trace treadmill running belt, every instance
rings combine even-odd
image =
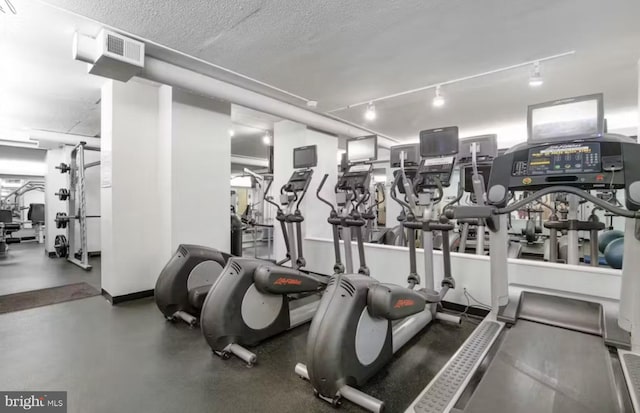
[[[464,409],[464,413],[588,413],[621,412],[622,408],[618,403],[613,383],[615,383],[609,353],[601,337],[586,334],[523,320],[519,320],[507,333],[496,355]]]

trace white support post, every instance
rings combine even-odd
[[[625,222],[624,253],[620,300],[620,305],[618,323],[621,328],[631,333],[631,341],[632,351],[640,353],[640,282],[638,279],[638,268],[640,268],[640,254],[637,253],[640,249],[640,242],[636,237],[636,220],[626,217]]]
[[[507,231],[508,217],[505,213],[499,216],[499,230],[496,232],[491,231],[490,246],[490,255],[492,258],[490,262],[491,280],[491,305],[492,309],[490,315],[494,320],[497,315],[500,306],[505,306],[508,302],[508,267],[507,263],[508,249],[508,233]]]

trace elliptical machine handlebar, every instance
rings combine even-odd
[[[377,201],[366,210],[367,214],[369,214],[374,210],[372,209],[376,208],[385,201],[386,198],[383,184],[379,183],[377,184],[376,185],[376,192],[378,187],[382,187],[383,188],[381,192],[382,192],[382,199],[378,201]]]
[[[411,209],[411,206],[406,202],[397,197],[396,188],[402,175],[403,174],[396,174],[396,176],[394,180],[390,189],[390,195],[392,199],[398,203],[404,208],[408,209],[409,211],[413,213]]]
[[[265,196],[265,201],[272,205],[276,207],[279,214],[283,213],[283,212],[279,204],[273,201],[273,197],[271,196]]]
[[[319,200],[327,205],[331,208],[331,213],[334,214],[334,212],[337,216],[337,212],[333,204],[321,196],[320,193],[327,180],[329,176],[329,174],[325,174],[322,179],[321,182],[316,191],[316,195]]]

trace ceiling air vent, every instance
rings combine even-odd
[[[84,61],[90,64],[89,69],[89,73],[125,82],[138,74],[144,67],[144,63],[145,47],[144,43],[107,29],[102,29],[95,39],[77,33],[74,37],[74,57],[78,60]]]
[[[115,36],[111,34],[107,34],[107,51],[115,54],[120,56],[124,56],[124,46],[125,42],[122,38]]]

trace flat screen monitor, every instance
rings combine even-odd
[[[604,129],[603,94],[594,94],[558,100],[529,106],[528,111],[528,143],[532,144],[593,138],[603,136]]]
[[[311,146],[306,146],[295,148],[293,154],[293,165],[294,169],[311,168],[317,166],[317,145],[309,145]]]
[[[373,161],[377,160],[377,135],[371,135],[348,139],[347,142],[347,159],[349,163],[360,162]]]
[[[420,153],[421,157],[426,158],[442,156],[449,156],[457,154],[459,150],[459,146],[458,127],[448,127],[420,131]]]
[[[401,167],[401,154],[404,153],[404,166],[418,166],[420,163],[419,144],[415,144],[401,145],[394,146],[390,148],[390,164],[392,168],[397,168]]]
[[[498,152],[497,135],[493,134],[488,135],[484,135],[471,137],[460,140],[460,150],[458,155],[458,159],[463,160],[468,160],[472,159],[472,146],[474,142],[476,145],[476,157],[479,159],[492,159],[498,156]]]

